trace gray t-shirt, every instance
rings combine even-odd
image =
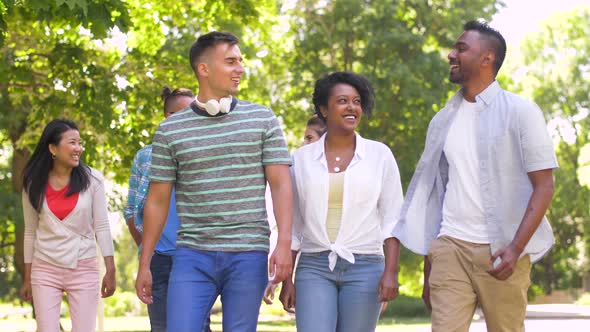
[[[265,206],[265,165],[281,164],[290,165],[291,161],[283,132],[273,112],[267,107],[244,101],[237,101],[235,107],[227,114],[211,117],[198,114],[191,108],[175,114],[161,123],[154,138],[150,182],[175,182],[177,210],[180,221],[177,245],[212,251],[238,251],[261,250],[268,251],[270,234]]]

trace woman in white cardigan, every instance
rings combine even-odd
[[[381,307],[387,302],[394,299],[398,293],[397,273],[398,269],[399,241],[390,234],[396,222],[403,200],[399,171],[393,155],[387,145],[363,138],[354,132],[364,114],[370,114],[373,106],[373,90],[370,84],[364,77],[349,72],[336,72],[319,79],[316,83],[313,98],[316,114],[327,122],[327,132],[318,141],[300,148],[294,152],[292,172],[294,192],[293,253],[301,252],[295,278],[295,284],[289,279],[284,281],[280,297],[285,309],[289,310],[295,305],[297,329],[303,332],[365,332],[374,331]]]
[[[77,125],[70,120],[54,120],[46,126],[36,147],[25,168],[22,199],[25,225],[24,246],[25,275],[20,294],[26,300],[33,299],[39,332],[60,331],[60,309],[63,292],[67,292],[73,331],[83,332],[95,330],[99,293],[104,297],[112,296],[116,288],[114,253],[107,215],[107,209],[103,178],[101,174],[83,163],[80,158],[83,149]],[[107,270],[100,285],[99,278],[96,243],[100,246]]]

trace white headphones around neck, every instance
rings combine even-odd
[[[200,102],[196,97],[195,101],[198,107],[204,109],[209,115],[214,116],[220,113],[227,113],[230,111],[232,100],[232,96],[222,98],[218,101],[214,99],[209,100],[205,103]]]

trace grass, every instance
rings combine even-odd
[[[419,299],[407,298],[400,295],[399,304],[390,303],[385,314],[379,322],[377,332],[405,332],[428,331],[430,326],[430,318],[421,315]],[[284,311],[279,301],[275,299],[274,304],[270,305],[262,304],[257,332],[295,332],[296,330],[294,318]],[[104,319],[104,331],[150,331],[148,316],[130,316],[128,317],[108,317]],[[36,331],[36,322],[29,316],[13,315],[0,320],[0,331],[6,332],[27,331]],[[214,305],[212,319],[212,331],[221,332],[222,328],[221,304],[219,301]],[[71,322],[69,318],[61,318],[61,323],[66,331],[71,331]],[[400,318],[395,316],[399,314],[422,316],[418,318]],[[12,311],[12,305],[1,305],[1,312]]]
[[[429,319],[425,318],[411,319],[388,319],[381,321],[376,332],[405,332],[428,331],[429,323]],[[105,318],[104,327],[106,331],[123,331],[127,332],[132,331],[149,331],[149,321],[147,317],[114,317],[110,318]],[[285,320],[279,317],[268,316],[260,319],[257,332],[296,332],[295,323],[292,319]],[[6,332],[29,331],[36,331],[36,326],[35,322],[32,318],[12,317],[10,319],[0,319],[0,331]],[[221,315],[212,315],[212,331],[217,332],[222,332]],[[62,319],[62,325],[66,331],[71,331],[71,324],[69,319]]]

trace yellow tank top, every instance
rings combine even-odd
[[[344,177],[345,172],[338,173],[329,173],[329,189],[328,206],[326,224],[326,228],[329,239],[331,243],[334,243],[337,237],[342,220],[342,216]]]

